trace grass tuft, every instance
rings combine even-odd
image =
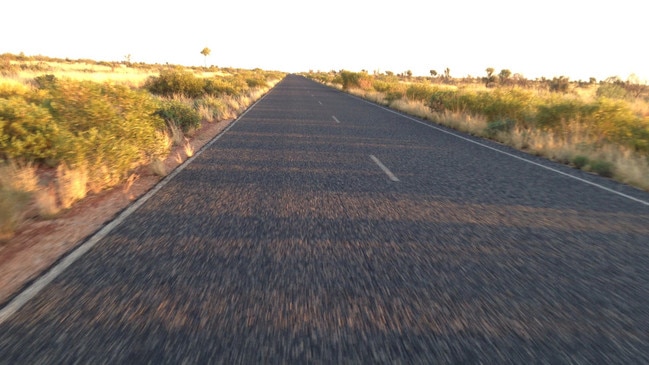
[[[192,157],[194,154],[194,149],[189,140],[187,140],[185,141],[184,150],[187,157]]]
[[[62,209],[68,209],[76,202],[84,198],[88,191],[88,172],[85,167],[69,168],[65,164],[61,164],[57,169],[57,189],[60,202]]]
[[[60,208],[57,203],[56,190],[52,187],[47,187],[49,188],[38,190],[35,194],[35,200],[36,206],[41,217],[46,219],[53,218],[60,212]]]
[[[151,161],[150,166],[151,170],[155,175],[163,177],[167,175],[166,167],[165,166],[163,161],[157,158],[156,158]]]
[[[28,203],[30,198],[30,194],[25,192],[8,189],[4,187],[0,187],[0,242],[10,239],[13,235],[15,230],[22,221],[24,209]]]

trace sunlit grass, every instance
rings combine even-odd
[[[0,187],[4,187],[15,191],[32,192],[38,189],[38,177],[36,173],[37,168],[31,163],[27,163],[19,164],[14,161],[10,161],[9,163],[0,163]]]
[[[38,189],[38,179],[35,171],[35,167],[30,164],[20,165],[12,162],[0,164],[0,241],[11,238],[15,229],[21,222],[23,218],[23,211],[29,202],[32,193]]]
[[[8,165],[2,168],[0,179],[0,236],[8,237],[20,223],[27,205],[31,203],[41,217],[50,218],[82,199],[90,192],[96,193],[114,187],[123,182],[126,190],[133,182],[133,171],[140,166],[149,166],[151,171],[158,176],[166,176],[166,159],[173,146],[179,146],[187,157],[196,153],[189,140],[203,123],[234,119],[284,77],[283,73],[270,71],[187,67],[172,65],[150,65],[121,62],[106,62],[58,60],[40,56],[23,59],[9,55],[0,60],[0,114],[9,118],[9,127],[0,130],[0,161],[35,161],[25,169],[16,169]],[[146,83],[160,78],[163,72],[182,72],[201,81],[201,85],[215,85],[212,89],[205,88],[203,96],[161,95],[148,88]],[[56,168],[56,174],[40,187],[36,171],[47,166]]]
[[[84,198],[88,192],[88,169],[84,167],[69,168],[64,164],[60,164],[57,169],[57,190],[61,206],[64,209],[68,209],[76,202]]]
[[[48,187],[36,191],[35,196],[35,202],[40,216],[44,218],[53,218],[60,212],[60,208],[57,202],[57,198],[56,191],[53,187]]]
[[[194,149],[189,140],[186,140],[183,148],[185,153],[187,157],[192,157],[194,154]]]
[[[70,63],[49,62],[35,61],[11,61],[11,64],[27,66],[18,70],[12,75],[2,77],[0,82],[7,82],[3,80],[13,80],[13,82],[28,85],[35,77],[46,74],[51,74],[58,78],[65,78],[80,81],[91,81],[100,83],[107,82],[130,85],[132,87],[141,87],[149,77],[157,75],[159,70],[155,68],[137,68],[129,67],[123,64],[116,64],[112,66],[74,62]]]

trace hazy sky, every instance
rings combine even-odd
[[[403,72],[409,69],[416,75],[428,75],[431,68],[441,73],[448,67],[452,76],[484,76],[486,67],[493,67],[497,72],[505,68],[530,78],[561,76],[586,80],[592,76],[600,80],[610,76],[619,76],[625,79],[633,72],[643,80],[649,80],[649,48],[647,42],[649,16],[640,0],[599,1],[563,0],[456,0],[438,1],[404,0],[387,2],[343,0],[314,1],[262,0],[201,1],[195,0],[153,2],[133,0],[116,0],[105,2],[70,0],[4,1],[0,26],[0,52],[113,61],[123,61],[128,53],[135,62],[203,65],[204,59],[200,52],[206,46],[213,50],[206,63],[223,67],[256,68],[294,72],[336,69]]]

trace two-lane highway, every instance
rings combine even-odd
[[[288,76],[162,188],[0,325],[0,364],[64,363],[239,364],[270,363],[384,363],[421,364],[450,363],[599,363],[616,364],[649,363],[649,194],[597,177],[403,116],[297,76]]]

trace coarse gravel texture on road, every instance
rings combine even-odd
[[[634,201],[425,126],[306,79],[291,74],[164,187],[0,327],[0,364],[92,363],[209,364],[299,363],[438,364],[464,363],[507,364],[545,363],[550,364],[649,364],[649,208]],[[649,194],[528,155],[529,159],[649,202]],[[393,182],[372,156],[399,179]],[[525,156],[494,143],[482,141],[492,147]]]

